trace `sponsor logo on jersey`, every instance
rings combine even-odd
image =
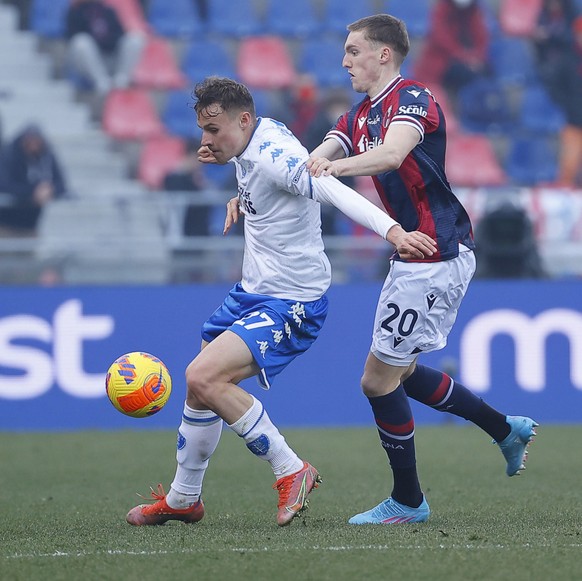
[[[399,107],[398,111],[400,114],[411,115],[419,115],[423,117],[427,117],[428,113],[423,107],[416,105],[403,106],[405,105]]]

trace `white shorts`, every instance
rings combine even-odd
[[[378,359],[390,365],[399,366],[407,366],[413,362],[419,354],[442,349],[446,344],[448,335],[455,321],[459,307],[475,271],[476,263],[474,253],[463,246],[457,258],[446,261],[431,263],[409,263],[398,261],[391,261],[391,267],[381,292],[375,317],[371,351]]]

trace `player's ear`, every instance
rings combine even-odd
[[[239,118],[239,125],[241,129],[243,129],[249,126],[251,122],[251,116],[249,112],[242,112]]]
[[[391,48],[387,46],[383,46],[381,50],[380,57],[380,61],[381,63],[385,63],[389,62],[394,59],[392,58],[394,57],[393,52]]]

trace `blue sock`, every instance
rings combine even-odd
[[[414,422],[409,402],[405,391],[401,384],[395,391],[383,396],[368,398],[373,412],[381,443],[387,454],[393,474],[394,484],[391,496],[399,503],[416,508],[421,504],[423,497],[416,469],[416,463],[414,437]]]
[[[497,441],[501,441],[510,433],[510,428],[506,421],[506,416],[491,407],[465,387],[443,372],[421,365],[417,365],[416,369],[409,378],[404,381],[403,385],[408,396],[441,412],[447,412],[473,422]]]

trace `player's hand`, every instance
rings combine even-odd
[[[326,158],[322,157],[320,158],[310,158],[307,163],[307,167],[312,177],[317,177],[333,175],[333,176],[337,177],[337,171],[334,166],[332,161]]]
[[[215,157],[213,152],[206,146],[202,146],[197,150],[198,156],[198,160],[203,163],[217,163],[216,157]]]
[[[423,259],[431,256],[438,251],[436,243],[431,237],[420,231],[407,232],[399,225],[394,225],[387,233],[386,239],[394,245],[400,257],[406,260]]]
[[[239,206],[238,197],[234,197],[229,200],[226,206],[226,214],[223,232],[223,236],[227,234],[233,225],[238,223],[240,213]]]

